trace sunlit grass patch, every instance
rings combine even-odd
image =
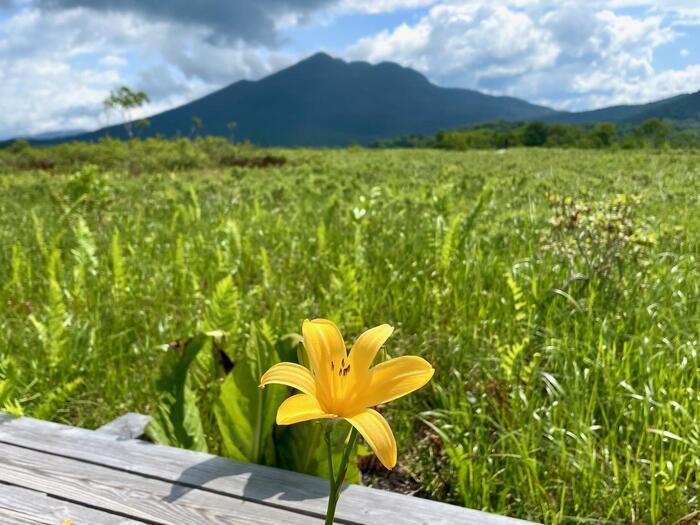
[[[139,174],[128,174],[122,165],[69,168],[65,173],[32,171],[0,175],[0,401],[6,409],[88,427],[98,426],[129,410],[156,414],[165,390],[159,382],[180,341],[209,330],[225,331],[221,349],[232,364],[258,348],[274,348],[306,318],[329,317],[347,334],[386,322],[397,328],[385,349],[388,357],[417,353],[437,369],[431,384],[410,398],[391,404],[385,412],[399,443],[401,471],[438,499],[515,516],[565,524],[581,517],[612,523],[671,523],[696,509],[700,466],[699,329],[700,164],[696,153],[525,151],[455,153],[423,151],[298,151],[282,152],[288,163],[261,168],[233,167],[178,171],[156,165]],[[193,387],[204,408],[200,422],[209,439],[196,445],[216,453],[229,453],[215,430],[217,422],[209,391]],[[570,197],[593,215],[585,227],[553,227],[572,210],[553,208],[547,195]],[[607,243],[608,222],[625,232],[631,227],[645,238]],[[604,215],[622,194],[629,197],[623,214]],[[615,249],[602,267],[595,262]]]

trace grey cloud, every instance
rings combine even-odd
[[[285,16],[293,16],[301,18],[309,15],[316,9],[336,3],[336,0],[170,0],[36,0],[36,5],[45,9],[63,9],[80,7],[105,12],[132,13],[143,16],[150,21],[167,21],[187,25],[199,25],[210,29],[212,42],[232,42],[241,41],[254,44],[272,45],[277,44],[276,21]],[[0,5],[7,0],[0,0]]]
[[[164,64],[158,64],[150,68],[140,72],[137,88],[146,91],[151,99],[156,100],[165,99],[175,94],[180,95],[189,91],[189,87],[187,83],[175,76],[170,68]]]

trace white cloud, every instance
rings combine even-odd
[[[341,0],[338,6],[338,11],[342,13],[345,12],[360,12],[372,14],[384,13],[410,9],[414,9],[435,4],[439,0]]]
[[[432,8],[429,13],[414,25],[403,24],[391,31],[383,31],[373,36],[364,38],[348,50],[348,56],[374,61],[393,60],[415,68],[434,77],[454,83],[477,82],[483,78],[500,77],[518,75],[533,69],[551,66],[556,59],[558,51],[552,44],[549,34],[538,27],[526,14],[500,6],[465,5],[439,5]]]
[[[609,83],[612,88],[609,92],[595,91],[587,93],[582,99],[592,107],[600,107],[612,105],[649,102],[691,91],[696,91],[700,85],[700,65],[692,65],[679,70],[669,70],[652,74],[646,77],[644,82],[635,83],[622,81],[614,77],[602,75],[597,78],[598,83],[603,84]]]
[[[101,103],[113,87],[123,84],[145,90],[151,94],[152,103],[137,113],[136,118],[155,113],[185,102],[241,78],[257,78],[292,62],[295,58],[284,53],[246,45],[241,42],[226,44],[213,42],[206,28],[183,28],[172,22],[150,22],[129,13],[99,13],[83,8],[47,12],[26,6],[0,24],[0,121],[0,139],[23,134],[32,134],[61,129],[92,129],[107,124]]]
[[[490,92],[508,94],[568,109],[586,109],[614,103],[658,99],[669,90],[653,91],[661,86],[653,65],[654,49],[673,40],[677,36],[661,15],[652,12],[639,17],[618,14],[609,9],[591,9],[591,4],[570,2],[562,6],[535,0],[475,0],[437,5],[414,24],[404,24],[362,39],[346,51],[348,56],[371,61],[394,60],[419,70],[438,83],[468,87]]]
[[[99,59],[98,65],[111,68],[120,68],[126,66],[128,63],[128,61],[122,57],[117,55],[110,54],[103,57]]]
[[[0,112],[3,116],[0,136],[21,132],[40,132],[61,127],[65,123],[67,128],[83,127],[89,123],[92,108],[99,105],[105,91],[122,78],[115,67],[91,65],[78,67],[72,64],[88,52],[66,29],[81,21],[78,13],[68,13],[47,19],[37,10],[27,9],[18,13],[5,23],[0,38]],[[100,29],[90,26],[79,26],[84,33],[95,31],[91,38],[99,39]]]

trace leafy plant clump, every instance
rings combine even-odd
[[[612,272],[617,271],[617,277],[622,277],[625,265],[634,265],[639,268],[649,264],[650,249],[656,241],[652,225],[649,220],[636,216],[641,203],[640,198],[623,194],[600,201],[577,199],[570,196],[562,196],[551,194],[547,196],[552,210],[552,216],[549,222],[551,229],[543,235],[541,240],[543,249],[551,253],[570,269],[571,274],[579,273],[589,279],[595,276],[605,278],[611,277]]]
[[[144,139],[132,138],[126,141],[104,138],[94,143],[74,142],[51,146],[33,146],[25,141],[16,141],[0,148],[0,174],[18,171],[33,171],[57,173],[81,172],[86,165],[98,166],[102,169],[139,174],[152,172],[183,171],[197,169],[232,168],[274,168],[285,164],[287,160],[284,156],[257,148],[247,143],[234,144],[222,137],[199,137],[170,140],[155,138]]]

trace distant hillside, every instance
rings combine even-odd
[[[638,105],[621,105],[596,110],[571,113],[564,112],[544,117],[545,121],[575,124],[585,124],[599,122],[610,122],[618,124],[636,124],[651,118],[658,118],[679,121],[694,121],[700,124],[700,91],[690,94],[680,95],[650,103]]]
[[[62,130],[52,131],[40,133],[26,137],[26,139],[31,140],[42,140],[59,139],[68,138],[80,134],[84,134],[88,131],[84,129],[68,129],[66,130]]]
[[[387,62],[376,65],[360,62],[348,62],[318,53],[290,67],[258,81],[240,81],[200,99],[149,118],[150,125],[140,136],[189,136],[192,129],[192,117],[199,117],[203,124],[202,134],[230,136],[228,124],[235,121],[235,140],[249,140],[258,145],[293,146],[338,146],[356,143],[367,144],[378,139],[408,134],[431,134],[441,129],[458,127],[468,123],[497,119],[522,120],[541,118],[555,114],[553,110],[510,97],[489,96],[472,90],[443,88],[433,84],[416,71]],[[125,137],[124,128],[120,125],[76,136],[69,140],[93,140],[108,134],[113,137]]]

